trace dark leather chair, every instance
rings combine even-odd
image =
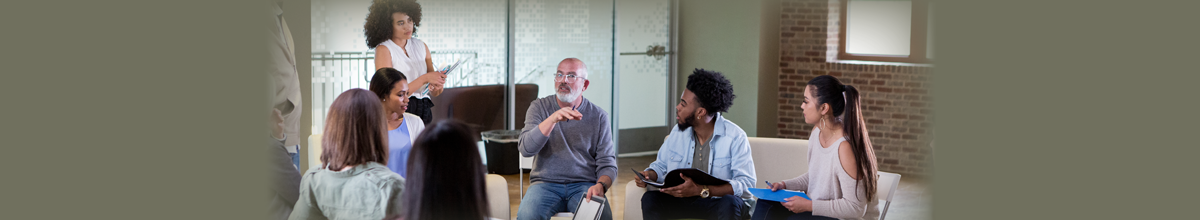
[[[475,130],[476,140],[481,140],[479,132],[491,130],[505,129],[505,85],[485,85],[477,86],[447,88],[437,97],[432,98],[433,105],[433,122],[448,119],[454,119],[466,123]],[[532,101],[537,98],[538,86],[534,84],[517,84],[515,93],[516,128],[520,129],[524,127],[526,113]]]

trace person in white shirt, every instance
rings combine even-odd
[[[423,41],[413,37],[421,21],[421,6],[414,0],[374,0],[370,7],[364,28],[368,48],[375,49],[374,65],[377,70],[388,67],[398,70],[408,78],[408,86],[411,90],[408,112],[420,117],[425,125],[429,124],[433,118],[431,97],[439,96],[442,92],[446,77],[444,72],[435,71],[431,54],[429,49]],[[396,119],[402,117],[400,114],[393,114],[387,119]],[[422,89],[425,84],[429,84],[429,91],[427,95]]]

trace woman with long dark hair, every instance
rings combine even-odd
[[[754,219],[876,219],[879,214],[876,195],[877,167],[876,160],[862,115],[859,90],[852,86],[843,84],[833,76],[823,75],[810,80],[804,90],[804,100],[801,106],[806,123],[815,125],[809,137],[808,155],[809,159],[808,172],[796,178],[772,183],[770,189],[775,190],[784,189],[805,191],[812,200],[796,196],[790,198],[785,202],[759,200],[752,215]]]
[[[467,125],[453,120],[444,120],[433,124],[418,136],[408,160],[409,173],[405,188],[409,189],[404,200],[407,212],[404,219],[411,220],[449,219],[463,219],[480,220],[488,218],[489,212],[485,183],[486,169],[482,162],[474,136]]]
[[[382,219],[386,216],[402,213],[402,192],[404,188],[404,178],[388,169],[388,153],[383,108],[378,97],[369,91],[361,89],[351,89],[339,95],[331,105],[326,120],[321,146],[323,152],[320,156],[321,165],[310,169],[303,176],[300,186],[300,196],[289,219]]]

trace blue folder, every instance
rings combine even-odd
[[[749,190],[753,195],[759,199],[766,200],[782,202],[786,202],[785,199],[795,196],[799,196],[803,198],[811,200],[804,192],[802,192],[787,190],[772,191],[769,189],[753,188],[749,188]]]

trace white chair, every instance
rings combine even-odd
[[[502,176],[494,174],[488,174],[486,177],[486,191],[489,205],[490,217],[500,219],[510,219],[510,214],[511,204],[509,200],[509,194],[507,182]]]
[[[322,148],[321,143],[323,135],[321,134],[313,134],[308,137],[309,142],[308,149],[308,162],[309,167],[299,167],[300,172],[305,172],[313,166],[321,164],[320,157],[322,153]]]
[[[799,139],[747,137],[751,150],[751,155],[755,165],[755,176],[757,180],[753,187],[758,188],[768,188],[765,181],[775,182],[797,177],[807,172],[808,164],[808,140]]]
[[[522,200],[525,193],[523,190],[525,189],[524,184],[525,183],[524,176],[524,169],[533,169],[533,157],[525,157],[521,156],[519,163],[519,177],[518,181],[520,182],[519,191],[519,195]],[[571,219],[575,214],[568,212],[559,212],[551,217],[552,220]]]
[[[641,201],[642,195],[648,190],[645,188],[641,188],[636,185],[636,180],[631,180],[625,186],[624,211],[623,215],[625,220],[643,220],[641,205]]]
[[[896,173],[893,173],[878,171],[879,177],[877,180],[877,195],[879,202],[883,206],[880,210],[879,220],[883,220],[886,214],[898,186],[901,175]]]
[[[519,179],[520,183],[519,194],[520,198],[523,198],[524,194],[525,194],[523,190],[525,189],[524,184],[525,183],[524,178],[524,169],[532,169],[533,163],[533,157],[524,157],[522,156],[519,160]]]

